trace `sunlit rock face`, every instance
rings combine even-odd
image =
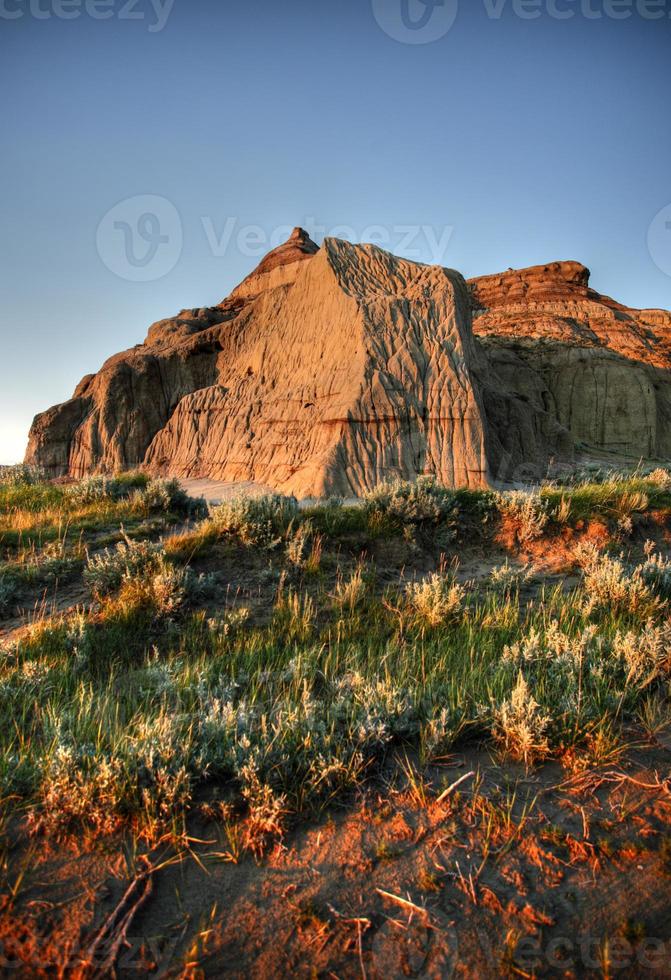
[[[79,384],[72,399],[35,417],[26,458],[56,476],[116,471],[137,466],[173,475],[259,483],[296,496],[359,495],[384,480],[430,474],[450,486],[481,486],[531,465],[541,471],[550,457],[570,457],[576,441],[644,456],[668,452],[671,406],[666,372],[670,364],[671,316],[661,311],[631,311],[590,290],[588,270],[577,263],[558,263],[465,282],[456,271],[402,260],[376,247],[327,238],[320,249],[301,228],[295,230],[288,241],[267,255],[255,271],[216,307],[188,310],[152,326],[144,343],[115,356]]]
[[[668,456],[671,452],[671,313],[659,310],[633,310],[589,288],[590,271],[577,262],[558,262],[469,281],[474,307],[474,332],[483,345],[491,364],[509,391],[547,410],[580,444],[632,456]]]

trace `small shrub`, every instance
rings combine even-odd
[[[548,755],[549,745],[545,734],[549,723],[549,716],[542,714],[539,706],[530,691],[521,670],[510,698],[494,711],[494,737],[507,755],[528,765]]]
[[[152,512],[175,512],[188,514],[202,508],[202,502],[192,499],[182,488],[177,479],[170,479],[156,478],[149,481],[144,489],[136,490],[131,499],[139,510],[147,509]]]
[[[569,522],[571,515],[571,503],[569,498],[562,494],[561,498],[559,502],[552,512],[552,518],[558,525],[564,525]]]
[[[429,626],[434,627],[458,619],[462,611],[466,589],[455,581],[454,576],[440,573],[434,573],[422,582],[408,584],[405,591],[406,599],[417,619]]]
[[[671,491],[671,471],[664,468],[658,468],[646,475],[645,479],[659,488],[664,491]]]
[[[549,520],[548,503],[536,493],[520,490],[496,494],[497,506],[500,513],[512,521],[516,526],[517,538],[522,545],[542,537]]]
[[[648,622],[642,632],[627,631],[617,633],[613,642],[613,654],[621,658],[627,672],[626,685],[634,684],[639,691],[646,688],[659,679],[667,679],[671,673],[671,626],[668,622],[659,627]]]
[[[82,480],[65,487],[65,495],[67,500],[73,503],[83,505],[98,502],[104,500],[113,498],[114,494],[114,487],[113,482],[103,476],[90,476]]]
[[[138,493],[149,484],[149,477],[145,474],[138,472],[130,472],[111,477],[100,475],[91,475],[64,488],[66,499],[76,504],[82,505],[99,502],[105,500],[115,501],[127,498],[134,490]]]
[[[33,834],[44,833],[62,839],[82,830],[108,835],[118,824],[118,809],[123,791],[122,771],[119,760],[108,760],[76,753],[72,747],[60,745],[46,764],[40,794],[39,805],[29,813],[28,826]]]
[[[455,492],[444,487],[432,477],[422,476],[414,482],[397,481],[383,484],[366,494],[364,505],[369,514],[381,513],[403,525],[437,524],[447,521],[455,525],[458,514]]]
[[[656,554],[648,549],[646,561],[640,566],[640,575],[644,582],[658,595],[664,599],[671,599],[671,561],[660,554]]]
[[[643,577],[642,566],[637,566],[629,570],[622,560],[609,557],[601,552],[593,545],[587,544],[576,549],[576,557],[583,570],[586,597],[585,602],[585,610],[589,613],[595,610],[608,610],[613,613],[627,613],[636,614],[645,618],[660,611],[663,602],[654,593]]]
[[[108,594],[119,588],[123,580],[141,576],[151,567],[158,570],[161,561],[160,546],[146,542],[138,542],[127,539],[118,543],[114,549],[106,549],[102,552],[89,557],[83,574],[84,582],[93,595],[99,598]]]
[[[140,571],[133,573],[124,573],[118,596],[110,605],[111,609],[135,609],[150,608],[156,616],[168,616],[187,604],[196,604],[212,596],[217,591],[216,577],[212,575],[196,575],[190,568],[176,568],[160,553],[155,562],[151,562]]]
[[[503,595],[509,595],[522,584],[529,581],[532,577],[533,573],[531,569],[527,566],[520,568],[516,568],[510,565],[507,560],[503,565],[494,567],[490,574],[490,581],[494,591]]]
[[[9,487],[30,486],[44,482],[45,478],[44,471],[38,467],[22,463],[10,466],[6,466],[0,467],[0,485]]]
[[[235,535],[245,544],[271,546],[279,543],[299,514],[298,504],[295,498],[274,494],[256,497],[248,496],[238,497],[224,503],[213,510],[210,523],[221,533]]]

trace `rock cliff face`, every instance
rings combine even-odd
[[[632,310],[589,288],[589,270],[576,262],[560,262],[471,280],[470,284],[474,309],[474,330],[484,347],[490,363],[509,391],[550,413],[580,444],[636,457],[670,456],[671,448],[671,313],[659,310]]]
[[[509,396],[491,369],[471,331],[470,297],[463,278],[452,271],[403,261],[377,248],[328,239],[321,250],[298,228],[287,243],[277,249],[218,307],[188,311],[153,325],[144,344],[111,358],[96,375],[83,379],[71,400],[35,418],[26,458],[56,475],[116,470],[143,464],[153,471],[226,480],[252,480],[296,495],[359,494],[385,479],[429,473],[452,485],[481,485],[512,462],[546,459],[548,448],[568,447],[564,432],[542,408],[530,414],[522,400]]]
[[[590,290],[588,270],[577,263],[561,263],[474,280],[467,285],[458,272],[401,260],[378,248],[328,238],[320,249],[298,228],[287,242],[274,251],[217,307],[189,310],[152,326],[144,343],[107,361],[98,373],[83,379],[70,400],[35,417],[25,458],[55,476],[115,471],[141,465],[155,472],[225,480],[249,480],[298,495],[359,494],[385,479],[431,473],[447,484],[469,486],[541,473],[552,455],[570,456],[575,441],[651,455],[667,451],[671,402],[667,373],[671,364],[671,316],[660,311],[631,311]]]

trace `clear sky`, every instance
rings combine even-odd
[[[470,276],[557,259],[577,259],[592,267],[594,287],[634,306],[671,306],[671,0],[444,0],[443,5],[412,0],[173,0],[0,0],[0,74],[3,127],[2,173],[0,463],[21,459],[33,414],[69,397],[80,377],[98,369],[107,356],[143,340],[149,323],[186,307],[218,303],[290,226],[304,224],[318,241],[326,233],[377,240],[394,251],[455,267]]]

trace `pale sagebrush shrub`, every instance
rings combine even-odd
[[[509,594],[531,579],[533,575],[532,569],[528,566],[517,568],[509,564],[507,559],[503,565],[497,566],[492,569],[489,576],[489,580],[493,590],[504,595]]]
[[[127,599],[135,592],[139,599],[143,593],[146,598],[152,599],[159,610],[167,612],[180,606],[185,599],[193,602],[211,597],[217,590],[217,578],[215,574],[196,574],[189,568],[178,568],[167,560],[160,545],[126,538],[115,547],[89,557],[83,574],[85,583],[93,595],[100,599],[122,588]]]
[[[516,684],[509,698],[494,710],[494,720],[493,735],[504,753],[511,758],[523,762],[528,766],[535,761],[544,758],[549,753],[549,745],[546,734],[550,718],[541,712],[540,707],[530,691],[525,677],[520,670]]]
[[[436,715],[428,720],[422,727],[420,733],[420,750],[421,758],[424,764],[437,761],[448,752],[462,733],[466,723],[464,713],[442,707]]]
[[[379,678],[367,679],[354,670],[346,673],[333,683],[332,700],[334,713],[339,717],[347,718],[350,726],[356,733],[359,745],[367,750],[383,747],[393,738],[408,738],[419,733],[421,726],[418,706],[411,695],[388,679]]]
[[[177,568],[162,560],[157,570],[147,577],[140,590],[151,602],[159,612],[167,615],[175,611],[183,605],[187,596],[187,570]],[[126,580],[126,584],[132,587],[135,583],[133,579]]]
[[[231,774],[243,782],[243,770],[250,763],[262,782],[273,787],[274,792],[296,791],[298,785],[304,798],[330,794],[339,787],[355,782],[367,759],[373,758],[394,737],[406,737],[419,731],[419,724],[414,706],[392,683],[367,681],[355,674],[345,674],[330,685],[323,700],[317,700],[310,694],[309,685],[312,668],[295,662],[290,676],[282,682],[294,687],[298,697],[251,705],[235,699],[242,685],[237,684],[220,691],[203,690],[200,707],[194,716],[198,745],[196,768],[212,774]]]
[[[169,824],[184,813],[191,799],[192,779],[189,769],[192,753],[192,735],[183,718],[166,707],[152,718],[140,718],[126,743],[124,757],[125,769],[133,787],[136,805],[140,810],[146,833],[150,836]]]
[[[295,498],[274,494],[257,497],[241,496],[228,501],[213,509],[210,521],[217,531],[238,536],[244,544],[270,546],[279,542],[299,515],[298,503]]]
[[[189,513],[194,512],[202,508],[202,501],[193,500],[182,488],[177,479],[154,478],[150,480],[144,488],[136,490],[131,497],[131,502],[140,510],[148,509],[149,511],[164,512],[176,511],[180,513]]]
[[[496,502],[499,513],[515,524],[517,536],[520,543],[525,544],[542,537],[550,518],[547,502],[537,494],[529,491],[516,490],[496,494]]]
[[[0,467],[0,486],[18,487],[19,486],[30,486],[46,481],[45,472],[39,467],[23,463],[19,464]]]
[[[622,559],[612,558],[601,552],[593,544],[583,544],[576,549],[576,558],[583,571],[585,598],[584,606],[587,613],[600,609],[607,609],[613,612],[625,612],[647,616],[662,609],[662,600],[656,596],[644,579],[641,566],[627,568]]]
[[[660,467],[652,471],[646,475],[645,479],[665,491],[671,491],[671,471],[665,468]]]
[[[123,798],[124,784],[122,766],[119,759],[105,759],[93,755],[87,756],[76,752],[72,746],[58,745],[46,764],[36,807],[28,813],[28,827],[32,833],[44,833],[59,839],[82,829],[102,834],[110,834],[118,824],[118,811]]]
[[[364,506],[370,512],[381,513],[406,525],[415,525],[430,523],[456,522],[458,515],[455,492],[439,484],[433,477],[421,476],[415,482],[397,481],[382,484],[366,494]]]
[[[146,570],[139,575],[124,575],[119,595],[119,602],[131,605],[151,604],[159,615],[168,615],[180,609],[184,604],[201,602],[216,593],[217,584],[216,575],[197,575],[189,568],[179,568],[173,565],[161,554],[157,565]]]
[[[66,498],[76,504],[86,504],[100,502],[105,500],[116,501],[126,498],[133,493],[134,489],[145,481],[145,487],[150,482],[141,473],[131,472],[114,477],[110,477],[103,475],[90,475],[65,487]],[[137,490],[137,494],[141,494],[142,490]]]
[[[656,554],[648,549],[647,556],[643,564],[639,566],[640,570],[640,574],[644,582],[653,589],[656,594],[665,599],[671,599],[671,561],[658,553]]]
[[[114,482],[103,476],[90,476],[78,482],[69,485],[65,487],[65,494],[68,500],[77,504],[87,504],[94,503],[109,499],[114,496]]]
[[[107,549],[89,557],[83,573],[84,583],[95,596],[101,597],[114,591],[120,587],[123,580],[144,575],[151,568],[158,570],[161,562],[160,545],[142,541],[133,541],[126,537],[123,541],[119,542],[114,549]]]
[[[671,625],[668,621],[657,627],[652,622],[648,622],[643,630],[638,632],[632,630],[624,632],[618,631],[613,642],[613,654],[621,659],[626,669],[626,685],[634,685],[639,691],[659,680],[668,680],[671,675]]]
[[[314,531],[310,522],[306,521],[298,526],[288,538],[286,546],[287,561],[298,568],[304,567],[310,553]]]
[[[552,518],[558,525],[564,525],[568,523],[571,515],[571,502],[569,498],[564,495],[563,494],[560,501],[557,505],[552,513]]]
[[[442,573],[433,573],[423,581],[410,583],[406,586],[405,593],[406,600],[410,608],[418,620],[431,627],[458,620],[463,610],[466,591],[464,586],[456,582],[453,575]]]
[[[249,607],[239,607],[237,608],[220,612],[214,617],[208,619],[207,624],[208,630],[213,634],[223,637],[227,637],[232,636],[240,632],[248,622],[251,616],[251,611]]]
[[[629,537],[633,534],[634,526],[632,517],[629,515],[623,515],[618,518],[617,523],[617,530],[619,538],[625,538]]]
[[[502,663],[510,663],[519,668],[523,665],[544,664],[561,668],[565,666],[573,668],[585,663],[588,658],[593,657],[600,658],[605,650],[603,638],[599,636],[596,625],[590,624],[577,635],[571,635],[563,631],[557,621],[553,619],[544,631],[532,626],[528,632],[517,641],[503,647]]]

